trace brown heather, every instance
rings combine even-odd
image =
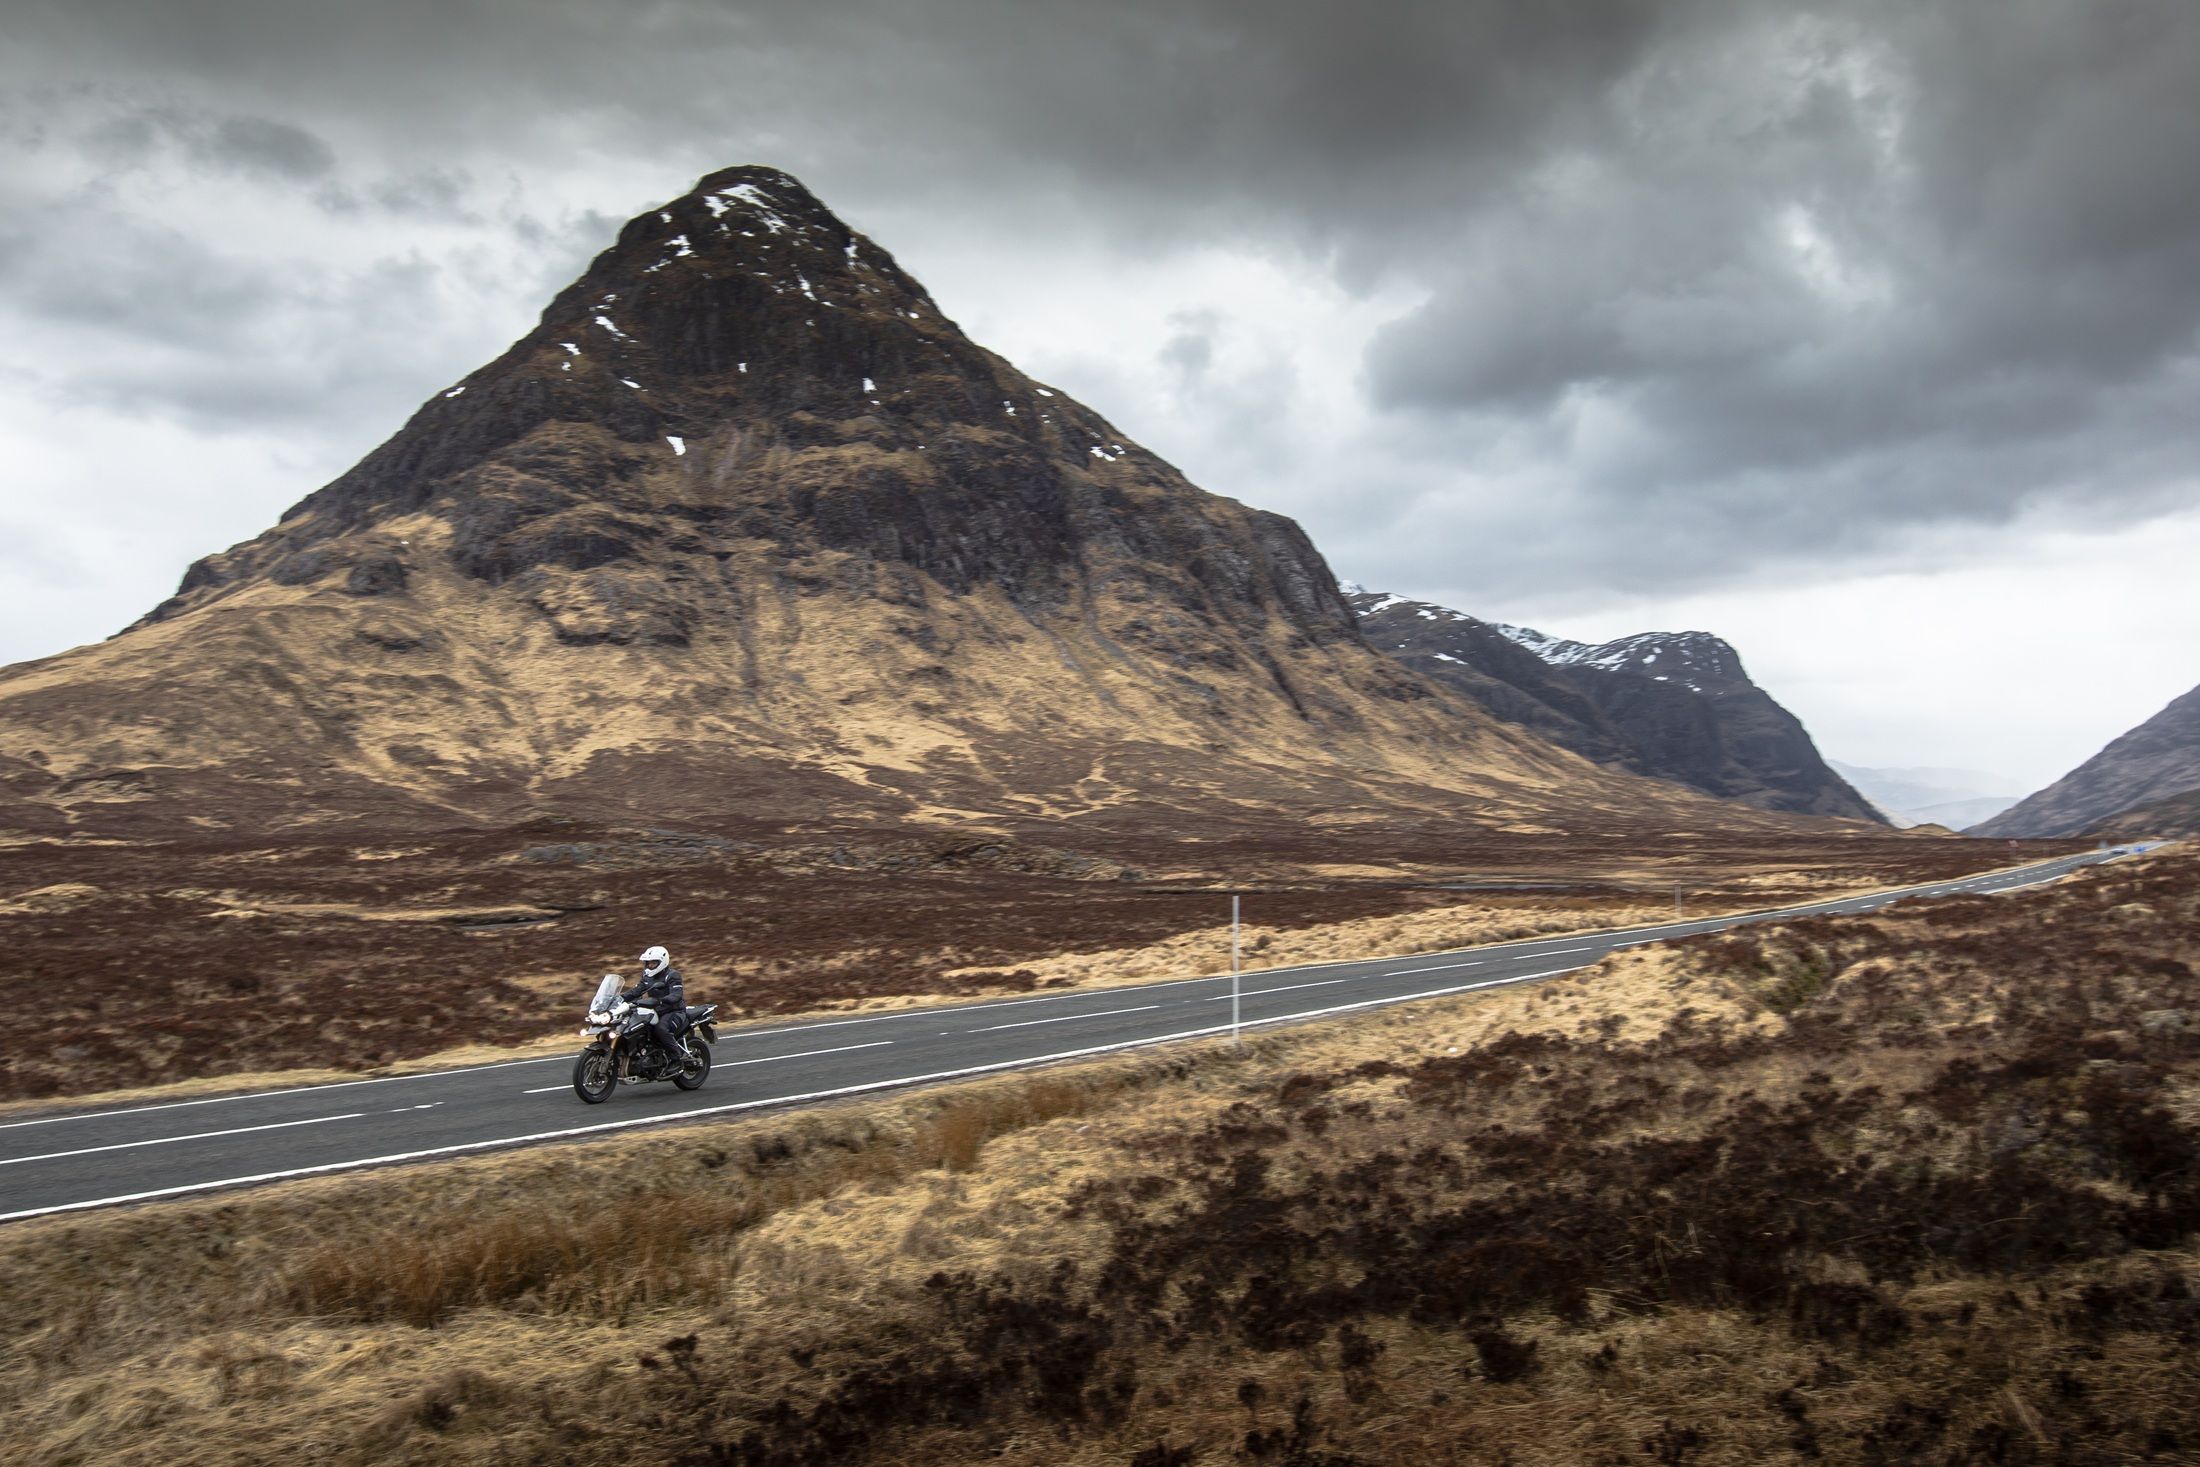
[[[1624,955],[1572,977],[1285,1032],[864,1103],[22,1226],[0,1234],[14,1346],[0,1370],[0,1432],[11,1462],[496,1462],[1199,1464],[1316,1467],[1401,1463],[2109,1463],[2200,1460],[2200,1247],[2200,857],[2170,851],[2016,898],[1913,902],[1870,918],[1789,923]]]

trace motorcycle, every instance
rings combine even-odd
[[[657,1015],[655,1008],[630,1003],[620,996],[621,980],[617,974],[606,974],[591,1001],[581,1034],[592,1041],[577,1056],[573,1074],[573,1088],[582,1101],[595,1105],[608,1099],[618,1085],[670,1080],[683,1092],[701,1088],[710,1072],[716,1005],[686,1006],[676,1027],[684,1059],[674,1065],[649,1033]]]

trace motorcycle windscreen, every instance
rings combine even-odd
[[[621,981],[617,974],[606,974],[602,980],[589,1005],[588,1012],[592,1013],[605,1011],[617,1000],[621,987]]]

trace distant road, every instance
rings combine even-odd
[[[48,1115],[0,1124],[0,1222],[337,1171],[558,1140],[937,1081],[1230,1031],[1232,982],[1225,976],[1137,984],[814,1022],[722,1030],[710,1081],[693,1094],[662,1084],[623,1086],[604,1106],[585,1106],[569,1088],[574,1051],[556,1056],[282,1090]],[[1242,1021],[1248,1026],[1281,1024],[1546,978],[1588,966],[1617,949],[1779,918],[1867,911],[1907,897],[2014,891],[2043,883],[2113,853],[2088,853],[1952,881],[1736,916],[1682,921],[1611,932],[1557,936],[1446,952],[1259,971],[1240,979]],[[577,974],[574,1003],[586,1002],[588,984]]]

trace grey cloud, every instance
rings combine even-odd
[[[2200,115],[2164,100],[2200,84],[2200,18],[2122,27],[2121,44],[2080,45],[2084,67],[2067,65],[2087,13],[2071,7],[1935,5],[1914,29],[1891,12],[1869,31],[1789,30],[1785,72],[1805,80],[1782,108],[1750,113],[1751,83],[1727,37],[1661,59],[1749,124],[1730,133],[1689,126],[1686,104],[1644,115],[1597,160],[1598,186],[1464,219],[1470,250],[1421,310],[1383,333],[1367,365],[1377,401],[1425,417],[1624,421],[1636,439],[1626,452],[1570,456],[1583,539],[1656,530],[1673,516],[1703,538],[1650,573],[1687,581],[1850,550],[1878,550],[1921,523],[2004,523],[2048,500],[2071,499],[2099,520],[2154,513],[2200,443],[2200,430],[2159,389],[2187,372],[2200,338]],[[1551,555],[1582,564],[1579,543]]]
[[[1170,323],[1177,331],[1163,345],[1157,355],[1161,363],[1172,370],[1185,387],[1197,387],[1213,362],[1216,334],[1220,328],[1220,318],[1213,311],[1174,312]]]
[[[472,182],[462,170],[429,169],[380,181],[372,190],[375,201],[382,207],[394,213],[472,222],[480,217],[465,206]]]
[[[79,141],[87,156],[109,167],[142,167],[154,162],[163,149],[172,149],[199,168],[301,184],[329,176],[338,164],[333,147],[313,132],[292,122],[261,116],[215,113],[189,105],[133,106],[103,114],[84,128]]]
[[[477,205],[477,185],[467,172],[460,169],[435,167],[382,177],[360,188],[336,180],[326,183],[314,193],[315,203],[332,214],[358,216],[373,211],[393,216],[448,223],[477,225],[485,222],[485,216]]]
[[[0,578],[17,580],[49,590],[81,587],[91,581],[90,569],[81,556],[47,528],[9,515],[0,515]]]
[[[1374,421],[1323,459],[1336,482],[1292,488],[1319,531],[1323,491],[1342,504],[1337,533],[1405,568],[1444,526],[1454,565],[1570,586],[1687,584],[1891,555],[1922,525],[1991,526],[2048,506],[2106,518],[2157,513],[2200,448],[2187,395],[2200,329],[2200,10],[2142,0],[1788,0],[1742,8],[1700,0],[1430,0],[1357,8],[1321,1],[1084,4],[996,0],[841,0],[740,6],[685,0],[632,9],[525,0],[404,0],[342,12],[263,0],[84,0],[43,11],[28,36],[93,71],[178,88],[174,110],[119,117],[85,147],[123,158],[179,146],[203,162],[319,186],[330,207],[404,220],[484,221],[521,241],[546,274],[587,253],[554,209],[501,197],[491,178],[557,174],[579,153],[632,160],[632,196],[595,198],[604,227],[711,166],[754,159],[800,171],[838,208],[1035,249],[1072,236],[1145,257],[1212,245],[1254,249],[1362,290],[1418,289],[1427,300],[1377,336],[1357,377]],[[1183,321],[1138,370],[1173,374],[1209,411],[1216,464],[1291,384],[1281,378],[1215,388],[1216,332]],[[369,138],[385,171],[342,169],[325,137]],[[201,305],[143,302],[152,320],[213,314],[227,285],[215,269]]]
[[[205,138],[196,147],[201,157],[247,172],[255,172],[290,181],[306,181],[327,175],[335,169],[335,154],[328,144],[299,126],[263,118],[232,116],[216,120]]]
[[[216,431],[285,429],[379,415],[386,431],[417,399],[421,321],[432,321],[442,266],[415,257],[390,257],[355,271],[296,264],[276,274],[255,261],[226,256],[190,235],[121,211],[84,205],[62,219],[0,235],[0,295],[21,330],[72,347],[11,372],[25,389],[80,407],[101,407],[133,417],[160,416]]]
[[[86,206],[58,220],[16,218],[15,227],[0,236],[0,293],[19,316],[85,329],[116,332],[145,343],[209,352],[236,351],[254,326],[283,307],[282,290],[245,263],[223,258],[191,235],[130,214]]]

